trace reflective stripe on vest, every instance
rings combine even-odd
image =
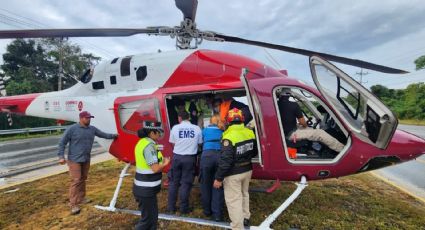
[[[155,187],[160,185],[161,183],[161,179],[157,179],[158,177],[161,178],[162,173],[154,173],[151,169],[149,165],[147,163],[143,153],[145,149],[148,145],[152,143],[147,139],[149,138],[141,138],[135,147],[136,170],[136,177],[134,180],[134,184],[137,186],[148,187]],[[158,150],[157,153],[158,163],[161,163],[163,159],[162,153]],[[139,180],[135,179],[138,177],[146,178],[146,182],[145,180]],[[138,176],[137,174],[141,174],[143,176]],[[155,145],[155,149],[157,150],[157,146]],[[154,181],[151,179],[155,178],[155,180]]]
[[[244,124],[236,124],[228,127],[228,128],[223,134],[223,135],[222,139],[226,139],[230,141],[234,147],[237,143],[253,139],[255,139],[255,135],[253,131],[245,127]]]
[[[161,184],[161,180],[156,181],[152,182],[139,181],[139,180],[134,179],[134,183],[136,186],[147,187],[155,187],[160,185]]]

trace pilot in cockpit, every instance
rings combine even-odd
[[[280,114],[285,136],[288,141],[295,143],[298,141],[304,140],[315,141],[320,142],[326,145],[331,149],[337,152],[339,152],[343,149],[344,145],[325,131],[321,129],[317,129],[309,128],[301,110],[300,106],[295,102],[289,100],[291,93],[291,89],[282,89],[279,97],[278,104]],[[297,119],[299,124],[299,127],[297,127]]]

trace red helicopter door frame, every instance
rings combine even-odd
[[[398,125],[398,121],[392,111],[381,102],[378,98],[348,75],[335,66],[323,59],[317,56],[312,56],[310,59],[310,68],[313,79],[319,91],[333,108],[339,116],[352,132],[355,135],[361,140],[380,149],[386,149]]]
[[[262,167],[263,167],[262,154],[263,150],[262,152],[263,147],[261,145],[259,133],[259,129],[263,128],[259,122],[262,117],[259,113],[261,113],[261,107],[260,109],[258,98],[254,95],[256,95],[254,91],[250,88],[247,78],[246,80],[246,75],[247,75],[249,71],[247,68],[243,68],[242,70],[240,79],[243,84],[245,88],[248,105],[253,118],[253,122],[254,122],[256,128],[253,130],[255,130],[256,140],[258,148],[258,158],[253,158],[256,160],[252,163],[257,163]]]

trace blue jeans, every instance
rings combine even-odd
[[[211,215],[216,218],[222,218],[222,211],[224,203],[224,196],[223,187],[217,189],[213,187],[213,183],[215,179],[215,174],[217,170],[218,166],[218,162],[220,157],[220,150],[206,150],[202,152],[201,160],[201,164],[200,168],[201,174],[201,198],[203,210],[204,214],[208,216]]]

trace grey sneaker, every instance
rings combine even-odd
[[[71,209],[71,215],[76,215],[80,213],[81,209],[77,206],[73,206]]]

